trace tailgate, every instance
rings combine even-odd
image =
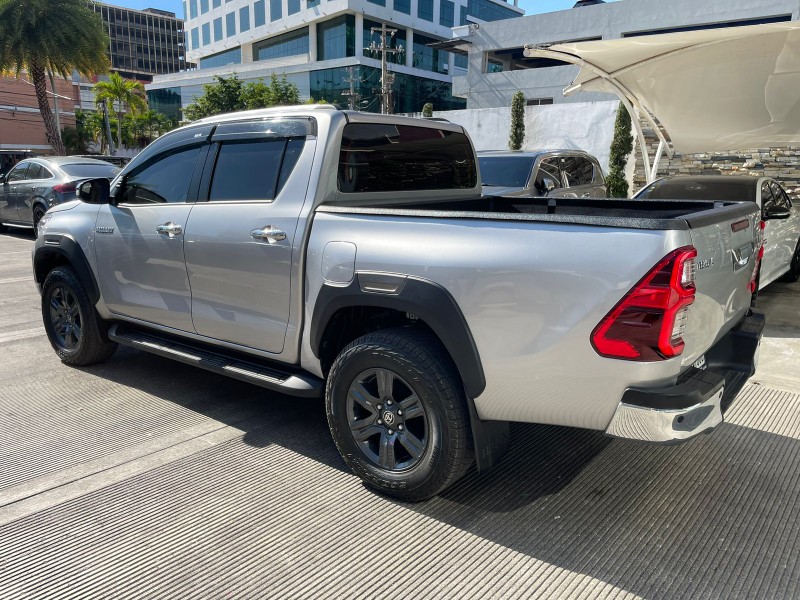
[[[759,221],[759,214],[756,204],[745,202],[705,211],[687,219],[689,224],[692,243],[697,250],[695,282],[697,289],[695,302],[690,309],[684,339],[686,345],[683,356],[683,365],[691,364],[699,358],[719,339],[740,321],[750,308],[751,298],[750,284],[756,263]]]

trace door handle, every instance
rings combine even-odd
[[[273,228],[270,224],[260,229],[255,229],[250,232],[251,236],[256,239],[265,240],[272,244],[286,239],[287,236],[285,232],[281,230]]]
[[[159,234],[163,235],[167,235],[168,237],[172,238],[182,233],[182,228],[181,226],[170,221],[170,222],[156,226],[156,230]]]

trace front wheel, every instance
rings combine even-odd
[[[40,206],[36,206],[33,211],[33,227],[34,237],[38,239],[38,224],[41,219],[45,214],[45,209]]]
[[[74,271],[70,267],[62,266],[52,270],[47,276],[42,287],[42,311],[43,323],[50,342],[59,357],[64,363],[77,366],[86,366],[104,361],[116,352],[117,344],[108,340],[105,335],[104,326],[89,298],[87,293]]]
[[[369,486],[385,494],[404,501],[420,501],[434,496],[459,479],[472,464],[474,457],[468,411],[462,384],[455,368],[438,340],[428,332],[409,329],[391,329],[366,335],[349,344],[336,359],[329,375],[326,391],[326,405],[330,429],[338,449],[348,466]]]
[[[791,262],[790,269],[781,279],[781,281],[792,283],[797,282],[800,278],[800,242],[799,240]]]

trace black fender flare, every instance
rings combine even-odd
[[[77,242],[70,237],[62,236],[46,235],[44,244],[35,249],[33,260],[35,282],[41,287],[48,273],[54,266],[66,263],[73,268],[84,287],[93,305],[99,301],[100,295],[98,284],[83,250]]]
[[[430,327],[442,343],[457,367],[469,398],[477,398],[485,390],[486,382],[478,351],[467,322],[454,298],[445,288],[431,281],[411,276],[361,272],[356,274],[352,282],[346,287],[323,285],[317,297],[313,312],[310,330],[310,339],[313,353],[319,359],[322,338],[332,316],[341,309],[355,307],[374,307],[391,309],[414,315]]]

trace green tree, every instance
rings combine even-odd
[[[88,115],[80,109],[75,109],[75,119],[76,123],[75,127],[68,126],[62,129],[61,137],[65,147],[66,152],[70,154],[86,154],[89,150],[89,146],[94,140],[89,130],[86,125]]]
[[[614,134],[610,148],[609,167],[609,173],[606,179],[606,183],[609,197],[616,198],[624,198],[628,196],[629,188],[625,173],[628,158],[632,151],[634,141],[631,131],[632,123],[630,114],[621,102],[618,109],[614,127]]]
[[[524,142],[525,132],[525,125],[524,121],[525,113],[525,100],[523,92],[519,91],[514,94],[512,99],[511,110],[511,124],[509,142],[509,148],[512,150],[520,150]]]
[[[433,104],[431,103],[425,103],[422,109],[422,113],[423,117],[429,118],[433,117]]]
[[[176,124],[164,115],[153,110],[149,110],[142,113],[134,114],[130,113],[125,115],[123,119],[123,139],[127,147],[137,147],[142,148],[150,144],[153,140],[174,128]]]
[[[147,106],[145,95],[144,86],[138,81],[125,79],[117,73],[111,73],[108,81],[99,82],[94,86],[95,101],[98,106],[107,101],[109,112],[117,118],[117,145],[122,147],[122,124],[123,114],[128,112],[135,113],[145,110]]]
[[[190,121],[229,112],[275,106],[295,105],[301,103],[299,90],[296,85],[288,81],[285,75],[279,77],[273,74],[268,85],[261,81],[243,83],[235,74],[231,77],[227,78],[215,75],[216,83],[204,85],[204,95],[195,99],[194,103],[184,108],[184,116]]]
[[[56,154],[63,155],[65,150],[48,97],[47,86],[47,73],[57,74],[67,78],[75,68],[80,74],[89,75],[106,72],[108,65],[106,54],[108,40],[101,17],[90,8],[85,0],[0,0],[0,71],[13,70],[17,75],[26,70],[32,80],[48,141]]]

